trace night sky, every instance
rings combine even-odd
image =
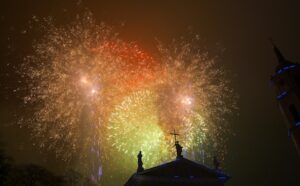
[[[22,100],[12,91],[18,84],[18,79],[15,75],[12,66],[22,63],[23,56],[31,52],[31,45],[36,36],[22,33],[26,28],[30,19],[34,16],[44,17],[50,16],[59,24],[65,24],[71,21],[76,15],[88,10],[94,14],[96,20],[117,27],[121,37],[127,40],[135,41],[149,51],[154,51],[157,43],[156,39],[166,43],[181,36],[188,36],[189,32],[198,33],[210,53],[220,55],[220,61],[225,68],[230,71],[233,87],[239,96],[238,104],[239,108],[237,115],[231,117],[229,126],[235,135],[229,136],[228,151],[225,161],[225,171],[232,177],[227,186],[251,186],[255,185],[268,186],[300,186],[300,159],[291,140],[287,135],[287,129],[276,102],[274,90],[270,82],[270,76],[274,73],[277,62],[271,46],[268,39],[272,37],[287,59],[300,63],[299,45],[300,41],[300,1],[294,0],[274,0],[254,1],[250,0],[206,1],[175,0],[169,1],[118,1],[84,0],[78,2],[57,0],[48,1],[18,0],[2,0],[0,8],[0,77],[1,96],[0,101],[0,138],[6,153],[14,158],[17,163],[37,163],[59,174],[64,165],[50,153],[41,152],[31,144],[29,130],[17,127],[14,122],[19,114],[18,109]]]

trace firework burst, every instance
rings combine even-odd
[[[50,22],[46,22],[45,36],[34,45],[34,54],[27,57],[20,73],[28,83],[27,90],[28,94],[24,99],[25,106],[34,113],[32,117],[23,119],[21,124],[29,126],[40,147],[55,150],[57,156],[71,162],[75,159],[79,159],[85,165],[83,170],[94,180],[98,182],[102,175],[102,171],[116,171],[120,168],[124,170],[124,179],[135,170],[135,163],[134,158],[140,149],[144,152],[146,168],[170,159],[175,155],[171,149],[174,143],[169,133],[175,129],[181,134],[180,141],[185,148],[186,155],[197,160],[208,158],[218,150],[223,153],[224,148],[220,145],[224,138],[223,132],[225,127],[223,116],[235,108],[232,91],[223,71],[217,67],[215,60],[186,42],[179,43],[173,43],[168,47],[159,46],[158,54],[155,59],[135,44],[121,41],[111,28],[103,24],[97,25],[90,15],[88,15],[65,27],[57,27]]]

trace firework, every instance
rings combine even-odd
[[[199,160],[205,160],[217,151],[223,152],[224,148],[220,145],[224,138],[224,114],[230,113],[235,107],[232,97],[232,91],[223,71],[216,65],[215,60],[186,42],[180,43],[173,43],[167,47],[160,46],[155,59],[144,51],[138,45],[120,40],[110,27],[103,24],[97,25],[90,15],[88,15],[65,27],[57,27],[50,22],[46,22],[46,29],[44,37],[34,44],[34,54],[27,57],[20,73],[28,83],[27,90],[28,94],[24,99],[25,106],[33,113],[32,117],[22,120],[23,125],[27,125],[41,148],[55,150],[57,156],[71,162],[77,159],[85,165],[83,170],[97,183],[101,177],[107,172],[118,174],[118,168],[124,170],[122,174],[124,180],[130,174],[135,171],[136,163],[134,159],[141,149],[144,153],[145,166],[149,167],[173,158],[175,154],[172,150],[174,143],[172,137],[169,133],[175,129],[180,135],[180,143],[184,146],[186,156]],[[103,176],[107,185],[110,181]]]
[[[213,155],[217,154],[222,157],[226,151],[225,142],[226,124],[223,119],[224,115],[229,113],[236,108],[234,102],[228,104],[232,99],[232,90],[228,88],[229,82],[226,80],[224,71],[217,67],[215,60],[188,43],[179,43],[177,42],[168,47],[159,46],[160,55],[160,63],[159,74],[152,83],[124,98],[122,102],[116,106],[111,115],[108,123],[106,135],[107,143],[111,151],[115,156],[114,158],[117,165],[113,166],[131,173],[127,170],[134,170],[136,166],[136,162],[132,161],[138,151],[142,149],[144,156],[144,163],[145,167],[150,167],[175,157],[175,150],[172,151],[175,142],[169,133],[175,129],[179,134],[180,143],[184,146],[185,156],[201,161],[210,161]],[[124,179],[129,176],[125,174]],[[119,170],[112,170],[113,173]]]

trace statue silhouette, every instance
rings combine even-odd
[[[179,141],[176,141],[175,144],[177,155],[177,159],[180,158],[184,157],[182,155],[182,147],[179,143]]]
[[[216,170],[218,170],[220,166],[220,162],[215,155],[213,159],[213,163],[214,165]]]
[[[142,156],[142,152],[141,150],[137,156],[138,160],[138,165],[137,172],[139,172],[144,171],[142,159],[143,154]]]

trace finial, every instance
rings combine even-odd
[[[143,154],[142,156],[142,151],[139,151],[139,154],[137,155],[138,161],[138,165],[137,172],[141,172],[144,171],[142,159]]]
[[[279,63],[281,64],[285,62],[286,61],[285,57],[284,57],[279,49],[275,44],[272,39],[271,37],[270,39],[269,39],[271,44],[273,47],[273,49],[275,53]]]

